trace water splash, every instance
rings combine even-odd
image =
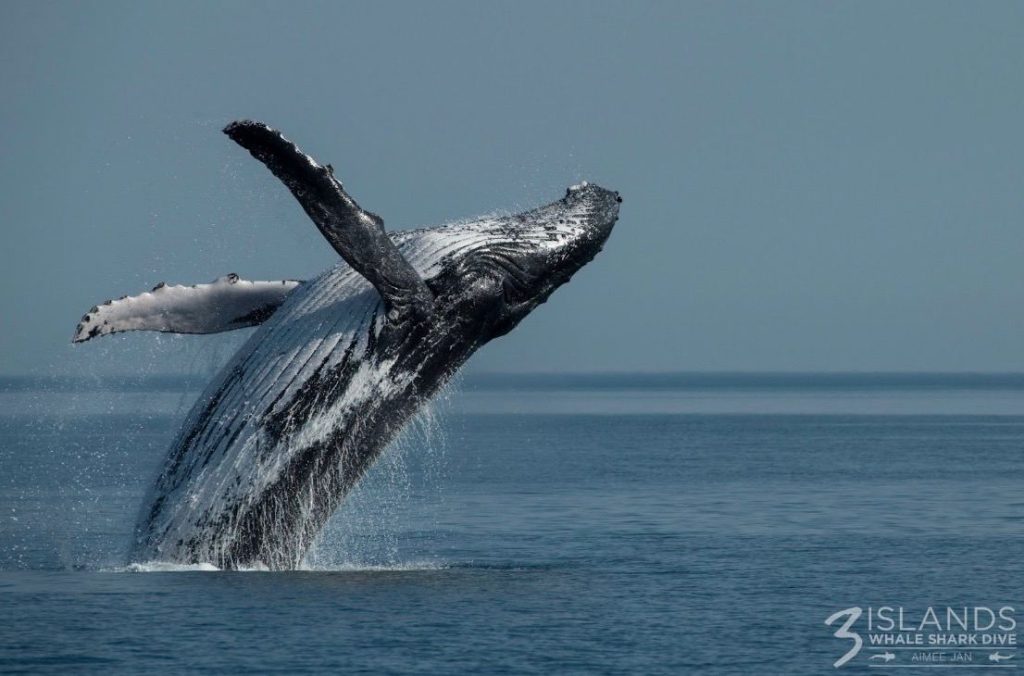
[[[126,570],[141,572],[195,569],[151,562],[122,568],[140,497],[158,471],[160,455],[198,394],[194,388],[164,385],[152,366],[168,355],[175,362],[189,362],[183,382],[200,382],[229,356],[235,341],[208,340],[204,346],[177,337],[158,335],[154,343],[145,347],[148,366],[131,378],[101,375],[99,366],[83,363],[78,376],[17,394],[14,408],[44,452],[33,456],[40,476],[60,476],[55,482],[21,487],[21,502],[6,514],[3,532],[11,544],[3,562],[6,567],[27,567],[29,561],[56,570]],[[326,571],[438,569],[447,564],[434,558],[438,538],[437,505],[442,502],[446,465],[445,417],[455,385],[449,385],[415,416],[339,510],[300,569]],[[41,510],[21,509],[22,503],[59,505],[61,519],[41,518]],[[131,336],[113,336],[110,341],[141,344]],[[196,570],[216,570],[212,564],[201,564]]]
[[[436,551],[439,534],[436,521],[437,505],[443,502],[443,490],[446,462],[445,416],[450,408],[451,392],[455,386],[449,384],[413,417],[331,519],[306,554],[300,569],[311,570],[398,570],[445,567],[444,561],[422,560],[425,553]]]

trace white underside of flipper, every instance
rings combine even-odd
[[[160,284],[152,290],[135,296],[126,296],[92,308],[82,319],[75,331],[73,342],[82,342],[98,336],[127,331],[151,331],[196,334],[216,333],[260,324],[272,314],[301,282],[293,280],[271,281],[246,281],[231,273],[210,283],[187,286]]]

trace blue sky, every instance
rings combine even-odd
[[[0,33],[1,190],[0,373],[157,372],[196,369],[229,353],[240,337],[123,336],[72,348],[69,339],[79,316],[97,301],[147,289],[157,282],[193,283],[236,271],[247,278],[307,278],[333,263],[335,255],[285,190],[260,166],[218,132],[230,119],[265,119],[335,169],[353,195],[397,230],[495,210],[527,207],[559,197],[566,186],[584,178],[621,191],[625,199],[619,224],[604,253],[511,334],[484,349],[472,362],[476,370],[546,371],[571,370],[1024,370],[1024,87],[1024,5],[1017,3],[647,2],[385,3],[8,3]]]

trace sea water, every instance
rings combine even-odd
[[[681,374],[677,375],[468,376],[407,430],[335,516],[301,572],[219,572],[208,565],[182,567],[150,562],[130,564],[125,557],[139,504],[196,392],[193,383],[173,379],[67,380],[7,379],[0,382],[0,671],[71,673],[220,673],[236,671],[291,673],[825,673],[852,646],[824,621],[843,608],[901,607],[919,616],[925,607],[1011,607],[1024,618],[1024,376]],[[912,660],[904,649],[889,663],[867,645],[841,669],[876,672]],[[1016,662],[1017,649],[1006,662],[988,662],[986,650],[971,657],[978,667]]]

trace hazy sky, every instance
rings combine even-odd
[[[99,300],[147,289],[157,282],[194,283],[235,271],[249,278],[308,278],[337,259],[282,185],[218,130],[236,117],[266,120],[333,167],[355,197],[396,230],[549,201],[583,178],[622,192],[622,216],[605,252],[515,330],[473,359],[476,370],[1024,370],[1024,4],[988,2],[588,3],[52,3],[7,1],[0,24],[0,173],[0,373],[170,371],[222,357],[239,338],[128,335],[71,348],[69,340],[79,316]]]

